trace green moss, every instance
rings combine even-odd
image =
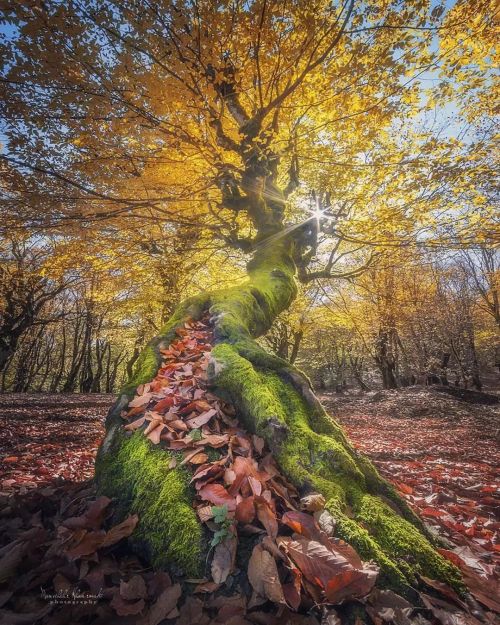
[[[407,577],[417,574],[422,574],[435,579],[445,580],[459,591],[463,589],[460,575],[457,569],[440,555],[422,533],[413,525],[394,511],[385,503],[381,499],[365,493],[359,492],[354,496],[356,521],[364,526],[382,549],[393,561],[397,562],[399,568],[405,572]]]
[[[168,465],[172,457],[171,453],[153,446],[139,431],[130,437],[120,433],[115,439],[113,447],[105,456],[101,457],[96,468],[99,492],[118,499],[124,512],[139,514],[139,523],[133,537],[135,541],[145,546],[148,556],[155,566],[167,566],[175,572],[183,571],[186,575],[197,576],[202,574],[203,566],[203,532],[192,505],[195,491],[189,486],[190,474],[185,468],[168,469]]]

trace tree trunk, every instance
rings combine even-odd
[[[243,285],[194,297],[181,304],[163,330],[140,355],[135,372],[107,417],[107,434],[98,453],[96,475],[100,493],[119,499],[123,512],[137,512],[140,520],[135,535],[136,543],[156,566],[165,566],[173,572],[199,577],[204,575],[209,551],[208,541],[192,507],[193,491],[189,484],[191,475],[186,467],[168,468],[172,453],[154,446],[140,433],[126,437],[120,415],[139,385],[153,379],[161,363],[159,349],[169,346],[175,335],[175,330],[190,318],[198,319],[208,310],[214,333],[214,343],[207,375],[214,392],[234,405],[240,422],[247,430],[264,438],[284,475],[297,486],[301,495],[314,491],[321,492],[327,501],[326,507],[336,520],[336,534],[354,546],[363,558],[376,560],[381,568],[380,582],[407,594],[418,573],[459,586],[459,573],[437,553],[424,526],[390,485],[380,477],[372,464],[352,448],[339,424],[326,413],[315,396],[306,377],[289,363],[264,351],[253,339],[268,331],[276,316],[290,305],[296,295],[295,267],[292,257],[294,241],[282,241],[259,251],[248,265],[249,280]]]

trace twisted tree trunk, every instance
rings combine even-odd
[[[177,328],[190,318],[198,319],[208,311],[213,326],[215,341],[208,371],[209,382],[217,394],[234,403],[239,421],[250,431],[265,439],[283,473],[304,494],[316,490],[325,496],[327,509],[337,521],[336,534],[354,546],[363,558],[375,560],[381,567],[380,582],[405,594],[416,581],[416,573],[448,582],[456,587],[460,585],[458,571],[438,554],[424,526],[389,484],[380,477],[372,464],[352,448],[339,424],[327,415],[315,396],[306,377],[287,362],[264,351],[253,339],[268,331],[276,316],[290,305],[296,294],[293,238],[281,238],[271,246],[261,248],[248,265],[249,280],[243,285],[194,297],[181,304],[161,333],[141,354],[132,377],[107,417],[107,434],[98,454],[96,473],[100,491],[118,499],[124,511],[138,512],[140,520],[135,539],[146,551],[154,564],[193,576],[203,575],[209,549],[204,532],[192,507],[193,493],[189,485],[190,473],[185,467],[169,469],[170,453],[152,445],[140,434],[124,436],[120,412],[128,403],[138,385],[150,381],[156,374],[161,362],[159,350],[169,345]]]

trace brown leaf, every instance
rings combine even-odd
[[[13,541],[7,550],[3,548],[3,554],[0,560],[0,582],[3,582],[13,575],[15,571],[23,559],[29,548],[29,543],[22,541]]]
[[[254,497],[250,496],[241,500],[236,506],[235,515],[236,520],[242,523],[247,524],[252,522],[255,517],[255,510]]]
[[[255,591],[260,595],[267,598],[275,603],[285,603],[285,598],[279,578],[276,562],[271,554],[263,548],[261,544],[257,544],[254,548],[248,564],[248,577],[251,584]]]
[[[315,511],[323,510],[326,502],[325,498],[319,493],[311,493],[306,496],[301,498],[300,502],[300,506],[302,510],[310,512],[317,512]]]
[[[265,498],[261,496],[255,496],[254,498],[257,517],[264,527],[271,538],[276,539],[278,531],[278,524],[275,513]]]
[[[329,548],[331,544],[329,538],[320,528],[312,515],[298,511],[287,511],[282,517],[281,522],[289,526],[294,532],[307,538],[319,542]]]
[[[165,589],[160,595],[156,601],[151,607],[149,612],[144,619],[141,620],[141,625],[157,625],[166,618],[169,613],[177,606],[177,603],[182,593],[181,585],[177,583]]]
[[[352,569],[344,571],[330,579],[325,590],[325,594],[328,600],[335,604],[339,603],[343,601],[362,597],[368,594],[374,587],[378,574],[378,568],[374,565],[367,565],[362,569]]]
[[[159,444],[161,435],[163,431],[166,426],[162,423],[159,423],[158,425],[147,434],[147,438],[154,444]]]
[[[190,464],[200,465],[204,463],[208,460],[208,455],[205,453],[200,451],[189,459]]]
[[[320,543],[297,535],[296,539],[280,537],[279,544],[284,546],[287,553],[301,571],[305,578],[322,588],[328,600],[335,604],[345,599],[359,598],[369,593],[374,586],[378,572],[377,568],[371,565],[365,565],[361,568],[355,568],[341,553],[335,552]]]
[[[165,413],[166,411],[174,405],[174,399],[171,395],[162,399],[157,403],[154,406],[154,411],[161,414]]]
[[[152,419],[143,433],[146,436],[160,425],[162,424],[162,420],[160,419]]]
[[[142,576],[138,575],[133,575],[130,580],[126,582],[122,580],[120,583],[120,594],[124,599],[129,600],[134,600],[142,598],[146,598],[147,592],[146,585],[144,580]]]
[[[145,416],[143,416],[138,419],[124,426],[124,429],[130,431],[134,431],[143,425],[145,421]]]
[[[283,585],[283,590],[286,602],[294,610],[298,610],[301,603],[301,589],[302,575],[299,569],[295,567],[290,568],[290,573],[292,577],[292,581]]]
[[[479,620],[470,614],[465,613],[449,603],[432,596],[421,593],[420,596],[424,604],[442,625],[481,625]]]
[[[186,600],[180,611],[179,617],[176,621],[176,625],[199,625],[208,623],[210,619],[203,612],[203,602],[199,599],[190,595]]]
[[[152,397],[152,393],[148,392],[150,393],[145,393],[142,395],[137,396],[127,405],[131,408],[134,408],[146,406],[148,404]]]
[[[102,530],[98,531],[92,532],[87,532],[74,548],[67,550],[66,554],[70,560],[74,560],[93,553],[102,546],[107,533]]]
[[[209,410],[191,419],[186,420],[186,425],[191,429],[196,429],[209,422],[212,418],[217,412],[214,408]]]
[[[198,491],[199,496],[203,499],[217,506],[226,505],[229,511],[234,511],[236,507],[236,501],[221,484],[213,484],[208,484]]]
[[[207,479],[216,477],[222,474],[224,471],[219,462],[212,463],[200,466],[195,472],[190,482],[198,481],[204,478]]]
[[[203,446],[208,445],[214,448],[219,448],[223,446],[228,444],[229,438],[228,434],[210,434],[199,440],[195,442],[195,446]]]
[[[116,543],[123,538],[130,536],[134,530],[138,522],[139,517],[135,514],[129,516],[121,523],[111,528],[106,534],[101,546],[106,547],[112,545]]]
[[[111,606],[119,616],[137,615],[142,611],[145,605],[144,599],[140,599],[137,601],[133,602],[125,600],[116,588],[114,593],[113,598],[110,603]]]
[[[500,614],[500,582],[496,579],[486,579],[476,574],[475,570],[465,565],[461,567],[463,578],[471,593],[475,598],[478,601],[489,609],[494,611]]]
[[[256,450],[259,455],[262,455],[265,443],[264,439],[256,435],[252,435],[252,441],[254,446]]]
[[[212,506],[203,506],[197,509],[197,513],[200,519],[200,521],[205,522],[213,518]]]
[[[217,591],[220,586],[221,585],[213,581],[206,581],[197,585],[193,591],[193,593],[197,594],[198,593],[211,593]]]
[[[466,604],[461,600],[457,594],[449,585],[439,581],[428,578],[424,576],[420,576],[421,580],[428,586],[436,590],[441,594],[451,600],[463,609],[467,609]]]
[[[233,569],[237,546],[237,540],[234,535],[230,535],[216,546],[211,566],[212,577],[215,583],[220,584],[224,583]]]

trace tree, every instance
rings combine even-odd
[[[425,2],[373,2],[333,4],[320,0],[282,4],[265,0],[245,3],[179,2],[129,2],[14,3],[10,13],[19,25],[19,37],[7,47],[6,96],[3,106],[12,151],[1,157],[17,168],[36,172],[45,202],[54,204],[52,228],[72,219],[82,224],[132,220],[141,225],[160,220],[212,235],[214,241],[250,256],[246,281],[229,288],[204,292],[183,301],[135,363],[135,372],[107,419],[107,432],[96,467],[100,491],[118,497],[126,509],[139,511],[150,555],[159,562],[169,544],[169,565],[196,575],[207,554],[202,533],[190,504],[189,479],[182,467],[171,469],[169,480],[176,490],[159,489],[154,477],[171,462],[167,453],[159,462],[137,437],[126,438],[119,414],[137,388],[154,377],[160,364],[160,349],[168,345],[181,325],[209,312],[215,339],[209,376],[215,390],[232,400],[245,427],[265,438],[285,475],[303,492],[320,491],[337,522],[338,533],[364,556],[381,564],[383,582],[404,592],[419,571],[459,587],[457,571],[438,554],[425,527],[367,460],[355,453],[338,424],[325,413],[303,374],[281,358],[268,354],[255,342],[292,303],[297,293],[296,274],[305,282],[357,276],[376,261],[382,248],[413,243],[422,227],[430,228],[443,203],[436,197],[448,170],[429,178],[429,163],[455,147],[452,141],[437,142],[421,136],[394,138],[392,132],[420,111],[417,85],[406,76],[435,65],[429,50],[440,15],[428,12]],[[399,167],[400,156],[408,154],[404,140],[423,149],[425,158]],[[316,200],[310,212],[296,189],[301,182]],[[400,184],[413,178],[417,181],[403,199]],[[379,164],[393,163],[397,152],[395,175]],[[360,201],[369,186],[373,188],[369,203]],[[185,556],[193,550],[200,555],[199,562]],[[310,158],[329,165],[312,168]],[[27,210],[23,218],[34,225],[33,215]],[[357,169],[366,167],[371,174],[358,176]]]
[[[60,280],[55,280],[43,274],[48,255],[47,249],[42,246],[36,246],[22,240],[10,240],[4,243],[0,262],[0,373],[4,370],[17,347],[18,343],[24,332],[35,325],[45,325],[50,323],[61,316],[39,317],[45,306],[67,287],[69,281],[64,279]]]

